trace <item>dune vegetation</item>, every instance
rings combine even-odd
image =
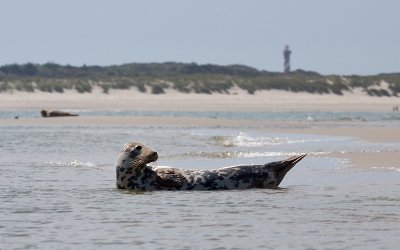
[[[111,89],[128,89],[135,88],[139,91],[155,94],[163,94],[168,89],[173,89],[183,93],[198,93],[211,94],[216,93],[233,94],[235,89],[239,88],[245,90],[251,95],[260,90],[282,90],[294,92],[305,92],[317,94],[330,94],[343,95],[344,92],[358,89],[371,96],[398,96],[400,92],[400,73],[383,74],[368,76],[351,75],[347,76],[337,75],[322,75],[316,72],[299,70],[288,73],[262,71],[243,65],[232,65],[224,66],[208,64],[200,65],[193,63],[183,63],[168,62],[164,63],[136,63],[107,66],[81,66],[61,65],[53,63],[39,64],[30,63],[5,65],[0,67],[0,93],[15,90],[29,92],[41,91],[46,92],[62,93],[66,90],[74,90],[80,93],[89,93],[96,87],[100,87],[106,95]]]

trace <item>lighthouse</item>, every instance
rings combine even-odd
[[[286,44],[285,49],[283,52],[284,58],[284,73],[289,73],[290,71],[290,56],[292,52],[291,53],[291,49],[290,51],[288,44],[287,46]]]

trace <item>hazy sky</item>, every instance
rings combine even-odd
[[[75,65],[106,65],[136,62],[163,62],[167,61],[209,63],[224,65],[233,64],[242,64],[269,71],[283,71],[283,48],[288,43],[292,51],[292,69],[312,70],[325,74],[374,74],[384,72],[400,72],[400,1],[396,0],[209,0],[37,0],[0,0],[1,12],[0,65],[25,62],[42,63],[50,62]]]

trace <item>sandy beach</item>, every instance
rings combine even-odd
[[[366,112],[388,112],[400,103],[400,97],[371,97],[361,93],[347,93],[343,96],[333,95],[315,95],[304,93],[292,93],[281,91],[264,91],[251,95],[239,90],[230,95],[222,94],[207,95],[203,94],[184,94],[173,91],[160,95],[145,94],[134,90],[124,91],[114,90],[109,94],[104,94],[98,89],[91,94],[79,94],[75,92],[67,92],[63,94],[49,93],[31,93],[17,92],[0,94],[0,110],[37,110],[44,109],[83,110],[118,110],[201,111],[314,111],[351,112],[355,111]],[[215,127],[222,126],[234,127],[249,126],[269,132],[276,132],[353,137],[378,143],[400,143],[400,128],[396,126],[383,127],[372,124],[368,124],[361,127],[351,122],[331,123],[315,123],[304,121],[269,121],[263,120],[257,121],[235,120],[183,117],[131,117],[121,116],[105,117],[101,116],[91,117],[83,117],[37,118],[4,119],[0,121],[1,125],[116,125],[140,125],[203,126]],[[358,167],[374,167],[378,162],[381,167],[396,165],[400,155],[399,151],[393,152],[348,152],[344,154],[336,154],[335,157],[344,158],[351,160],[350,165]]]
[[[267,91],[258,91],[252,95],[241,89],[235,89],[231,90],[231,94],[185,94],[169,89],[165,94],[153,95],[155,94],[142,93],[134,89],[128,90],[110,90],[110,94],[103,94],[100,88],[95,88],[90,94],[86,93],[80,94],[72,90],[65,91],[65,93],[54,93],[38,92],[32,93],[13,91],[15,92],[0,93],[0,109],[84,109],[107,110],[178,110],[201,111],[332,111],[336,112],[341,111],[391,111],[394,106],[400,105],[400,97],[372,97],[360,91],[347,92],[343,95],[298,93],[275,90]]]

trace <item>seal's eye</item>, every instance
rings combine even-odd
[[[135,145],[135,150],[140,151],[142,148],[142,146],[138,145],[136,147]]]

